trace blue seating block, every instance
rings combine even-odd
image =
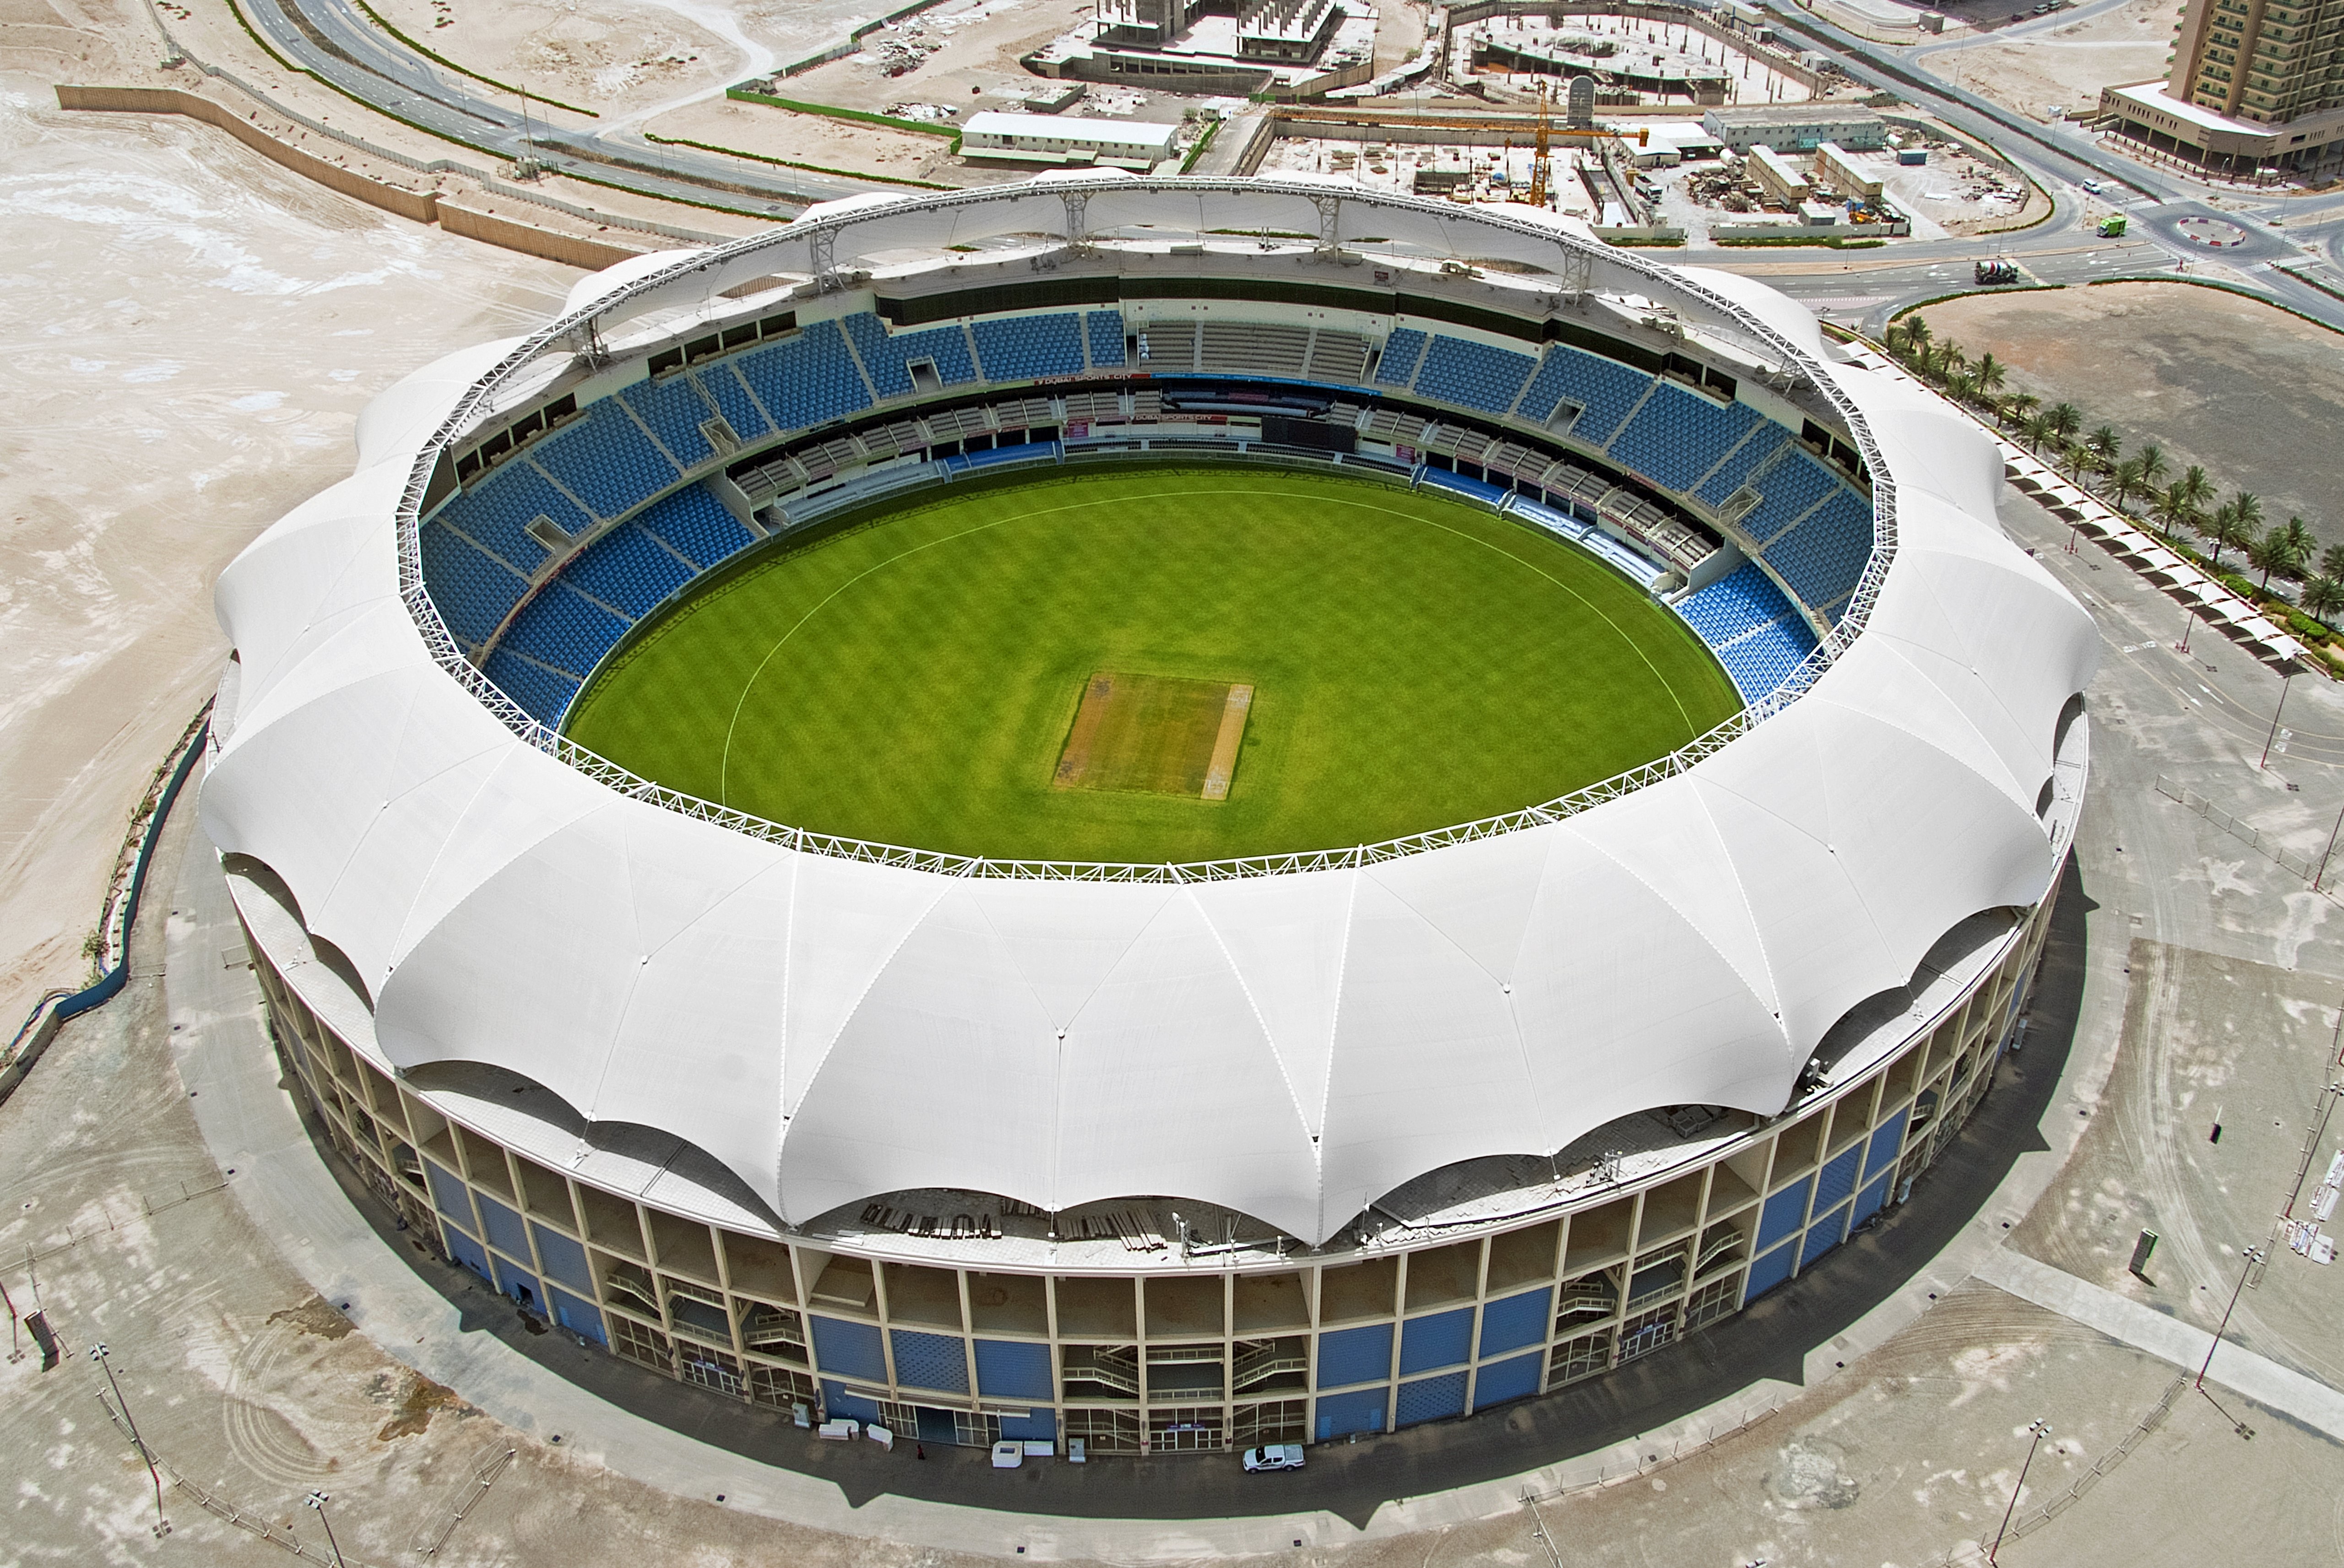
[[[633,521],[705,569],[753,543],[753,536],[700,486],[695,486],[662,498]]]
[[[424,583],[444,622],[460,641],[475,647],[486,639],[515,605],[527,587],[525,578],[472,546],[436,518],[422,528],[419,539]]]
[[[1763,499],[1738,522],[1743,530],[1762,548],[1769,543],[1829,493],[1836,481],[1828,467],[1803,448],[1794,447],[1750,481]]]
[[[618,394],[679,464],[688,468],[712,458],[716,454],[699,428],[714,412],[690,375],[682,373],[657,382],[647,381],[624,389]]]
[[[1414,380],[1428,345],[1427,335],[1415,329],[1396,327],[1388,337],[1374,376],[1376,385],[1405,387]]]
[[[1874,546],[1872,510],[1854,492],[1842,488],[1765,550],[1765,558],[1804,604],[1820,609],[1844,598],[1860,578]]]
[[[1682,493],[1692,487],[1759,421],[1759,416],[1745,405],[1733,403],[1722,407],[1672,383],[1662,380],[1610,446],[1611,457],[1662,487]]]
[[[1729,455],[1693,493],[1712,507],[1723,506],[1759,466],[1791,437],[1778,427],[1759,431]]]
[[[1081,322],[1074,312],[1065,312],[1041,316],[1014,317],[980,320],[972,324],[971,331],[985,378],[996,382],[1024,381],[1080,374],[1086,368]]]
[[[569,675],[583,678],[631,624],[596,605],[558,579],[549,584],[517,614],[499,647]]]
[[[1428,467],[1423,473],[1423,482],[1445,489],[1453,490],[1494,506],[1502,502],[1509,493],[1504,487],[1447,470]]]
[[[1095,310],[1086,313],[1084,319],[1086,337],[1090,362],[1094,368],[1123,368],[1127,362],[1126,336],[1122,316],[1116,311]]]
[[[732,364],[781,427],[789,431],[812,427],[871,407],[870,392],[846,349],[846,341],[834,320],[811,323],[796,336],[743,355]]]
[[[582,592],[615,608],[632,619],[641,618],[695,574],[691,568],[631,521],[599,538],[561,569],[561,579]]]
[[[556,724],[578,689],[580,682],[554,674],[501,647],[489,657],[483,672],[507,696],[541,722],[549,725]]]
[[[1769,625],[1719,651],[1720,660],[1747,701],[1753,702],[1772,692],[1793,673],[1816,646],[1816,638],[1803,621],[1793,617]]]
[[[773,427],[758,407],[731,363],[718,363],[690,373],[693,377],[739,437],[745,443],[753,443],[772,432]]]
[[[1566,398],[1583,409],[1569,428],[1571,435],[1600,447],[1612,439],[1654,377],[1613,360],[1564,345],[1552,346],[1516,412],[1537,424],[1551,421],[1559,404]]]
[[[1432,337],[1413,389],[1423,395],[1453,405],[1479,409],[1490,414],[1502,414],[1511,407],[1536,364],[1532,357],[1487,345],[1441,335]]]
[[[1783,617],[1792,608],[1784,597],[1756,563],[1749,563],[1686,598],[1679,607],[1682,615],[1706,644],[1714,648],[1722,648],[1754,628]]]
[[[517,570],[525,573],[535,570],[549,552],[526,534],[527,524],[542,514],[569,534],[582,533],[591,528],[591,520],[520,456],[508,459],[445,506],[438,517]]]
[[[617,404],[606,399],[589,407],[580,417],[536,444],[530,451],[535,463],[602,518],[618,517],[678,480],[680,472]]]
[[[844,318],[847,330],[878,395],[883,398],[909,396],[914,389],[908,367],[911,360],[924,359],[934,362],[939,380],[948,386],[977,379],[965,336],[957,325],[892,335],[876,315],[865,311]]]

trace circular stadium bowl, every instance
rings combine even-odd
[[[1827,344],[1803,307],[1743,277],[1657,265],[1542,212],[1421,202],[1331,181],[1096,177],[835,206],[728,246],[642,259],[580,284],[561,319],[417,371],[361,417],[357,471],[273,527],[224,573],[217,599],[233,641],[202,800],[285,1047],[341,1154],[448,1257],[579,1337],[732,1398],[903,1425],[933,1441],[1079,1440],[1095,1454],[1324,1441],[1486,1408],[1606,1372],[1737,1311],[1903,1202],[1982,1096],[2023,1014],[2083,789],[2094,634],[2086,615],[1995,523],[2000,461],[1984,432],[1872,356]],[[1003,860],[825,835],[680,793],[566,739],[561,716],[599,664],[714,571],[840,518],[1004,476],[1207,459],[1437,492],[1584,551],[1706,642],[1743,699],[1728,720],[1614,779],[1389,841],[1181,863]]]

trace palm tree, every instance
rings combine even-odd
[[[2293,577],[2307,565],[2298,552],[2295,543],[2284,527],[2276,527],[2248,547],[2249,566],[2262,573],[2259,588],[2268,592],[2270,578],[2275,573],[2284,578]]]
[[[2194,506],[2184,493],[2182,486],[2177,481],[2155,493],[2151,504],[2151,512],[2168,542],[2182,527],[2195,527],[2198,520]]]
[[[2260,529],[2264,520],[2259,498],[2249,492],[2240,491],[2235,494],[2231,503],[2238,519],[2247,532],[2251,536]]]
[[[1966,404],[1974,400],[1977,388],[1975,376],[1969,371],[1956,369],[1946,377],[1945,385],[1945,395],[1955,402]]]
[[[2044,416],[2049,422],[2048,429],[2052,435],[2064,439],[2074,437],[2081,430],[2084,417],[2080,409],[2071,403],[2062,402],[2046,409]]]
[[[2145,487],[2143,459],[2137,456],[2120,460],[2109,471],[2116,506],[2121,512],[2131,494]]]
[[[2316,540],[2302,518],[2291,515],[2278,531],[2282,535],[2294,559],[2295,568],[2285,575],[2299,578],[2309,574],[2318,548]]]
[[[1901,346],[1908,361],[1925,360],[1932,337],[1932,330],[1924,317],[1915,314],[1904,320],[1891,325],[1890,333],[1892,349]]]
[[[2041,407],[2041,398],[2034,394],[2021,392],[2013,394],[2001,399],[1998,406],[1998,417],[2014,425],[2021,425]]]
[[[2254,528],[2240,518],[2236,500],[2222,502],[2205,521],[2203,530],[2213,548],[2211,566],[2216,574],[2219,572],[2221,552],[2225,547],[2246,547],[2255,539]]]
[[[2082,444],[2090,454],[2095,468],[2111,476],[2122,452],[2122,437],[2111,425],[2105,424],[2094,429]]]
[[[1933,357],[1924,356],[1924,372],[1940,381],[1947,380],[1966,363],[1966,355],[1958,343],[1947,339],[1936,345]]]
[[[2168,460],[2158,443],[2151,442],[2144,445],[2136,455],[2141,465],[2141,487],[2144,491],[2152,489],[2161,482],[2169,470]]]
[[[1989,351],[1980,357],[1975,365],[1973,378],[1979,393],[1989,397],[2003,386],[2006,378],[2006,367]]]
[[[2308,613],[2332,626],[2344,612],[2344,582],[2325,570],[2323,562],[2323,570],[2307,582],[2301,594],[2301,606]]]
[[[2329,545],[2320,557],[2319,575],[2344,582],[2344,544]]]
[[[2049,416],[2044,413],[2035,413],[2026,417],[2021,424],[2020,434],[2031,450],[2039,454],[2046,441],[2052,439],[2055,434]]]
[[[2212,500],[2215,492],[2213,485],[2204,468],[2198,465],[2190,465],[2184,471],[2178,482],[2183,488],[2186,498],[2194,508],[2201,508]]]

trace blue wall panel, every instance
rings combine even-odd
[[[986,1399],[1032,1399],[1048,1402],[1053,1396],[1050,1351],[1046,1345],[979,1339],[974,1347],[980,1394]]]
[[[606,1332],[600,1311],[587,1302],[582,1301],[558,1288],[548,1288],[555,1321],[565,1328],[599,1344],[607,1344]]]
[[[593,1289],[586,1253],[581,1244],[532,1221],[530,1229],[538,1247],[539,1260],[548,1279],[569,1286],[578,1292],[591,1298]]]
[[[1806,1178],[1778,1192],[1769,1199],[1763,1208],[1756,1246],[1763,1251],[1799,1229],[1804,1221],[1812,1178]]]
[[[1866,1221],[1884,1206],[1893,1172],[1884,1171],[1860,1194],[1856,1201],[1850,1223],[1852,1228]]]
[[[1844,1205],[1832,1212],[1818,1219],[1807,1232],[1801,1253],[1801,1268],[1815,1261],[1839,1244],[1845,1233],[1849,1211],[1848,1205]]]
[[[871,1382],[885,1382],[887,1374],[877,1325],[813,1315],[810,1320],[816,1362],[823,1372]]]
[[[867,1423],[877,1422],[880,1418],[879,1407],[876,1402],[847,1394],[842,1383],[825,1379],[821,1383],[826,1419],[850,1419]]]
[[[541,1311],[544,1306],[540,1282],[525,1265],[516,1265],[501,1257],[493,1257],[497,1286],[501,1293]]]
[[[1408,1320],[1403,1327],[1399,1367],[1402,1375],[1463,1363],[1469,1359],[1472,1330],[1473,1309],[1468,1307],[1432,1315]]]
[[[1551,1311],[1551,1289],[1543,1288],[1487,1302],[1482,1311],[1478,1353],[1482,1359],[1544,1341]]]
[[[469,1231],[478,1230],[478,1222],[473,1216],[467,1190],[460,1179],[428,1161],[424,1164],[438,1211]]]
[[[1399,1391],[1394,1422],[1395,1429],[1463,1414],[1468,1374],[1460,1372],[1400,1384]]]
[[[1796,1252],[1796,1245],[1793,1243],[1784,1245],[1759,1258],[1750,1270],[1745,1289],[1744,1302],[1753,1301],[1781,1283],[1789,1277]]]
[[[1899,1154],[1904,1131],[1910,1113],[1906,1111],[1899,1111],[1872,1134],[1865,1167],[1867,1173],[1876,1173],[1886,1170]]]
[[[1477,1411],[1539,1392],[1541,1354],[1535,1352],[1480,1367],[1474,1385],[1474,1406]]]
[[[968,1375],[964,1342],[958,1337],[896,1329],[891,1331],[897,1382],[903,1385],[965,1394],[968,1392]]]
[[[1328,1388],[1369,1382],[1385,1382],[1390,1378],[1391,1324],[1382,1323],[1321,1333],[1318,1338],[1318,1387]]]
[[[443,1235],[449,1252],[455,1261],[486,1280],[492,1280],[487,1255],[480,1244],[451,1226],[443,1224]]]
[[[1340,1394],[1321,1396],[1318,1399],[1315,1435],[1319,1442],[1355,1434],[1382,1431],[1386,1402],[1386,1389],[1374,1387]]]
[[[1813,1208],[1820,1214],[1844,1201],[1854,1190],[1861,1147],[1852,1147],[1825,1165],[1818,1176]]]
[[[476,1193],[489,1243],[511,1257],[525,1261],[531,1258],[526,1227],[517,1211],[484,1193]]]
[[[1057,1434],[1055,1410],[1044,1408],[1035,1410],[1027,1417],[1002,1416],[1000,1425],[1001,1438],[1010,1441],[1034,1441],[1055,1440]]]

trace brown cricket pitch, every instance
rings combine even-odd
[[[1167,795],[1218,801],[1228,797],[1255,689],[1252,685],[1101,670],[1087,678],[1052,778],[1055,788]]]

